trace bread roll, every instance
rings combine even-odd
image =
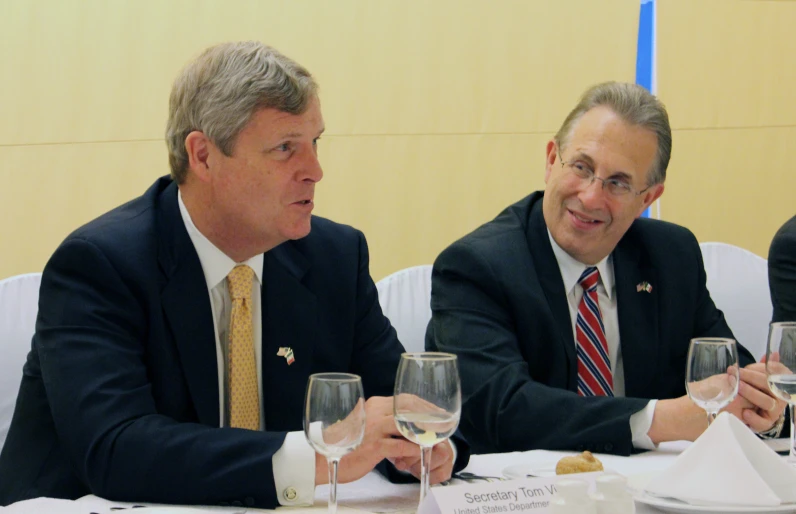
[[[576,473],[592,472],[604,470],[602,463],[588,451],[584,451],[581,455],[564,457],[559,460],[556,466],[556,474],[560,475]]]

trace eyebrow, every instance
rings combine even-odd
[[[289,132],[291,133],[284,134],[279,138],[281,139],[294,138],[299,138],[303,136],[303,134],[299,132]],[[318,132],[318,136],[319,136],[325,132],[325,127],[324,127]]]

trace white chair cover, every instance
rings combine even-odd
[[[427,326],[431,318],[430,298],[431,292],[431,265],[422,265],[404,269],[394,273],[380,280],[376,285],[382,310],[396,330],[399,339],[407,352],[419,352],[425,350],[425,335]]]
[[[13,413],[22,375],[22,369],[31,346],[31,339],[35,329],[41,273],[31,273],[12,277],[0,281],[0,450],[5,441]]]
[[[707,276],[707,287],[714,302],[723,313],[738,342],[748,349],[758,361],[765,354],[769,324],[772,318],[772,307],[768,283],[767,260],[745,249],[729,244],[717,242],[700,243]]]

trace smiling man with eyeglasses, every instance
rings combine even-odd
[[[504,210],[499,216],[447,248],[436,260],[432,276],[432,318],[427,331],[426,348],[458,354],[464,402],[460,427],[476,453],[549,449],[584,450],[625,455],[669,440],[696,439],[708,425],[703,410],[692,403],[685,391],[686,357],[690,339],[703,336],[734,337],[709,295],[699,245],[691,232],[678,225],[639,217],[662,193],[673,141],[667,113],[660,101],[640,86],[610,82],[589,88],[546,148],[545,187]],[[739,345],[742,372],[738,398],[727,408],[758,433],[776,429],[785,404],[777,403],[768,391],[764,369]]]

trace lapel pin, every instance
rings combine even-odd
[[[289,347],[280,347],[277,352],[277,356],[284,357],[288,365],[291,365],[295,360],[293,350]]]
[[[640,283],[636,285],[637,292],[641,292],[643,291],[649,293],[653,292],[652,291],[652,285],[645,281]]]

